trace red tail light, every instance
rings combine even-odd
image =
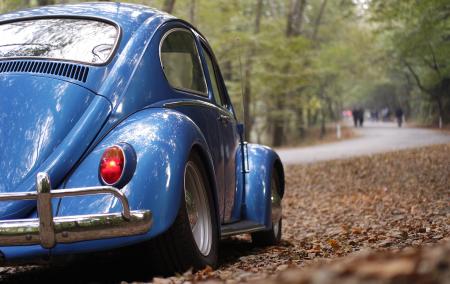
[[[125,165],[125,157],[124,152],[122,148],[118,146],[113,146],[106,149],[102,156],[100,164],[100,176],[103,182],[108,185],[113,185],[117,183],[122,177]]]

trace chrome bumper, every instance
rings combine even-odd
[[[44,248],[48,249],[53,247],[58,243],[70,243],[82,241],[103,239],[107,238],[131,236],[145,233],[149,231],[152,225],[152,213],[148,210],[130,211],[128,201],[125,195],[116,188],[108,186],[79,188],[58,190],[51,190],[51,186],[49,178],[46,173],[39,173],[37,176],[37,192],[28,192],[8,193],[0,194],[0,201],[37,200],[37,208],[39,218],[0,221],[0,246],[29,245],[39,244]],[[116,213],[85,215],[61,217],[54,217],[52,213],[51,199],[72,196],[93,195],[96,194],[112,194],[121,201],[122,207],[122,213]]]

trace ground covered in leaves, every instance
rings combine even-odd
[[[367,249],[396,251],[409,247],[416,247],[438,242],[450,236],[450,145],[441,145],[424,148],[350,159],[326,162],[305,166],[291,166],[286,169],[286,192],[283,204],[284,219],[283,240],[281,246],[262,249],[253,247],[247,238],[227,240],[222,247],[222,265],[217,271],[200,273],[196,278],[215,278],[230,282],[248,281],[271,277],[279,272],[290,268],[308,266],[314,263],[343,256]]]
[[[289,166],[286,170],[286,191],[283,203],[283,240],[280,246],[261,248],[254,247],[248,237],[231,238],[221,243],[220,267],[216,270],[206,269],[195,274],[189,273],[165,279],[153,278],[154,283],[179,283],[185,281],[205,281],[234,283],[248,281],[269,281],[291,283],[334,283],[342,273],[346,276],[359,273],[371,273],[377,269],[390,275],[391,266],[385,269],[378,264],[364,265],[363,272],[353,267],[357,264],[363,264],[369,259],[384,259],[377,262],[385,263],[397,255],[402,259],[400,251],[404,254],[429,259],[437,255],[449,256],[449,242],[444,240],[450,238],[450,144],[350,159],[326,162],[304,166]],[[34,278],[49,279],[71,276],[64,281],[87,282],[109,274],[110,269],[105,267],[103,275],[95,265],[92,269],[98,276],[94,278],[85,273],[40,269],[28,271],[24,268],[3,268],[0,272],[0,279],[21,280]],[[421,275],[414,270],[422,269],[417,265],[394,261],[398,270],[410,269],[413,276]],[[448,273],[450,269],[447,256],[447,262],[428,261],[428,272],[442,267]],[[447,251],[443,253],[439,247],[428,251],[427,246],[436,244],[441,242]],[[112,282],[119,280],[134,281],[134,275],[125,277],[120,273]],[[387,251],[383,253],[376,252],[375,256],[367,255],[367,251]],[[407,252],[416,246],[423,249]]]
[[[446,284],[450,283],[450,240],[442,241],[437,244],[426,244],[417,248],[406,248],[400,251],[395,250],[359,252],[348,256],[336,259],[330,262],[317,265],[313,265],[305,269],[289,269],[280,273],[275,277],[256,281],[261,284],[337,284],[353,284],[357,283],[362,284],[380,284],[401,283],[416,284],[431,283],[436,284],[441,283]]]

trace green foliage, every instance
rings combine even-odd
[[[450,5],[447,0],[362,0],[358,1],[348,0],[262,0],[261,16],[257,8],[258,0],[241,1],[235,0],[177,0],[175,4],[173,14],[194,24],[208,39],[214,50],[239,117],[242,121],[242,92],[244,88],[248,91],[253,130],[250,139],[271,144],[280,133],[275,130],[281,127],[282,143],[302,138],[304,128],[339,120],[341,110],[358,105],[373,108],[404,106],[409,114],[419,116],[435,112],[438,97],[444,110],[450,106],[446,82],[450,82],[450,67],[448,53],[450,46]],[[37,0],[2,0],[0,10],[6,11],[40,4]],[[295,34],[287,33],[288,16],[296,13],[300,19]],[[164,0],[134,0],[127,1],[160,8],[164,6]],[[293,3],[300,1],[306,5],[304,10],[295,11]],[[67,2],[81,2],[76,0],[51,0],[56,3]],[[260,15],[259,30],[256,24]]]
[[[388,63],[386,71],[390,73],[390,79],[397,88],[396,96],[401,100],[408,99],[410,95],[415,99],[409,106],[412,112],[426,120],[437,120],[440,115],[445,121],[449,122],[450,102],[449,84],[450,80],[450,59],[447,54],[450,49],[450,2],[443,0],[414,1],[410,0],[392,0],[388,1],[374,0],[372,4],[372,21],[376,26],[379,40],[385,44],[385,55]],[[425,108],[430,109],[424,118],[422,110]]]

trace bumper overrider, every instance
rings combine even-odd
[[[37,204],[38,218],[28,219],[8,220],[0,221],[0,246],[31,245],[39,244],[44,248],[49,249],[54,247],[58,243],[69,243],[118,237],[123,237],[143,234],[149,231],[152,225],[152,213],[148,210],[142,210],[130,211],[128,200],[124,194],[116,188],[109,186],[90,187],[69,189],[52,190],[50,180],[46,173],[37,173],[37,192],[28,192],[6,193],[0,194],[0,201],[36,200]],[[112,194],[121,201],[122,207],[122,212],[117,213],[97,214],[59,217],[54,217],[52,213],[51,199],[73,196],[92,195],[98,194]]]

